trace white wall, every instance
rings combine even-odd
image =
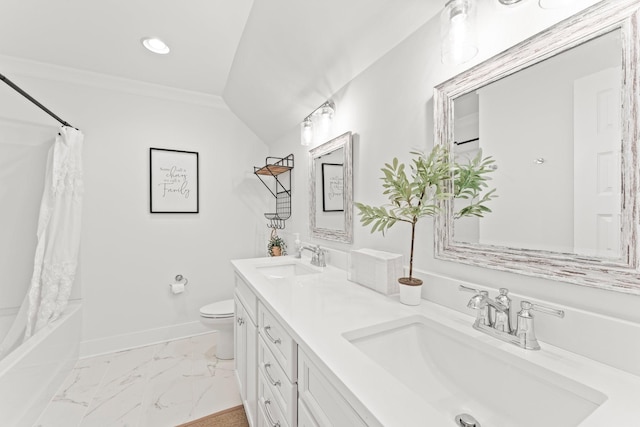
[[[443,66],[440,61],[438,19],[434,18],[331,97],[337,105],[333,135],[339,135],[346,131],[353,131],[356,135],[354,149],[354,197],[356,201],[372,204],[381,204],[387,202],[382,193],[380,168],[395,156],[404,162],[409,160],[409,152],[415,148],[430,148],[433,144],[433,87],[444,80],[532,35],[596,1],[577,1],[573,6],[557,10],[540,10],[535,1],[524,2],[514,7],[500,7],[495,1],[480,1],[479,14],[480,53],[472,62],[454,67]],[[450,287],[461,280],[492,288],[507,287],[515,293],[630,321],[640,324],[640,297],[454,263],[433,259],[433,224],[428,218],[418,224],[415,268],[451,279]],[[306,151],[299,143],[299,132],[297,127],[271,145],[271,154],[295,153],[297,162],[294,172],[293,203],[293,216],[287,225],[287,231],[300,232],[304,240],[309,240],[307,216],[308,209]],[[400,223],[387,232],[385,237],[378,233],[372,234],[360,225],[357,216],[354,226],[354,244],[348,245],[318,240],[314,241],[326,247],[345,250],[365,247],[404,254],[408,261],[410,229]],[[462,295],[452,304],[431,293],[428,282],[423,293],[427,297],[465,312],[463,301],[468,296]],[[552,325],[562,332],[563,321],[558,321]]]
[[[554,58],[536,66],[520,71],[518,75],[500,80],[480,90],[480,136],[484,153],[494,156],[498,168],[492,176],[491,186],[499,190],[498,197],[491,203],[493,212],[480,220],[480,243],[513,247],[516,241],[519,247],[573,253],[573,80],[575,75],[559,73],[560,66],[555,67],[558,58]],[[535,159],[544,158],[544,164],[536,164]]]
[[[267,192],[253,175],[253,166],[263,164],[267,147],[234,116],[219,98],[103,76],[0,57],[2,72],[61,117],[85,133],[84,167],[85,183],[81,260],[78,277],[84,305],[83,354],[97,353],[200,331],[198,308],[206,303],[231,297],[234,284],[230,259],[264,255],[264,243],[258,240],[264,233],[264,213]],[[149,150],[150,146],[199,152],[200,214],[149,214]],[[22,98],[3,95],[0,99],[0,117],[50,125],[54,121]],[[186,293],[171,296],[168,286],[179,273],[189,279]]]

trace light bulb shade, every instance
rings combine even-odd
[[[334,111],[332,107],[328,105],[324,105],[320,110],[319,117],[319,124],[320,130],[324,136],[329,134],[331,127]]]
[[[306,118],[301,125],[301,145],[306,146],[310,145],[313,140],[313,124],[310,118]]]
[[[441,59],[444,64],[461,64],[473,58],[478,52],[476,32],[476,19],[477,13],[475,0],[449,0],[446,4],[441,14]]]

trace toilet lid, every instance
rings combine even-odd
[[[200,310],[200,314],[204,317],[232,317],[234,314],[234,302],[232,298],[228,300],[220,301],[203,306]]]

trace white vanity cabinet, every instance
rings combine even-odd
[[[250,426],[256,425],[256,419],[258,415],[257,406],[257,346],[258,342],[257,323],[257,298],[246,283],[236,274],[235,279],[235,293],[234,297],[235,307],[234,342],[236,373],[242,400]]]
[[[278,405],[286,419],[288,426],[296,426],[297,385],[297,384],[288,377],[270,350],[261,335],[258,340],[258,369],[261,379],[265,386],[269,387],[274,402]],[[262,387],[259,384],[259,394]]]
[[[308,356],[300,348],[298,359],[298,382],[299,402],[298,406],[300,415],[299,422],[299,427],[322,427],[326,426],[347,427],[366,427],[367,425],[342,395],[331,384],[319,368],[315,366]]]
[[[296,427],[297,421],[297,344],[286,330],[263,304],[259,303],[258,308],[258,326],[259,330],[258,347],[258,405],[269,426]]]
[[[249,284],[242,279],[247,276],[236,273],[235,299],[236,303],[236,327],[235,343],[237,376],[250,427],[355,427],[367,425],[347,400],[330,381],[331,374],[323,372],[310,361],[316,356],[305,348],[305,336],[297,335],[296,326],[288,322],[289,317],[277,311],[280,302],[269,287],[273,282],[266,282],[260,276]],[[286,282],[278,282],[281,291]]]

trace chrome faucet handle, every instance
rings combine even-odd
[[[565,314],[564,310],[555,309],[551,307],[545,305],[539,304],[533,304],[527,301],[521,301],[521,308],[524,310],[531,310],[543,313],[548,314],[561,318],[563,318]]]
[[[299,259],[302,258],[302,253],[304,250],[308,250],[312,252],[312,256],[311,259],[312,265],[317,259],[317,255],[319,246],[314,246],[300,245],[296,254],[295,257]]]
[[[510,306],[510,302],[511,302],[510,298],[508,296],[509,290],[506,288],[500,288],[499,290],[499,294],[496,298],[496,300],[504,304],[505,305]]]
[[[540,349],[535,333],[534,324],[534,318],[530,311],[537,311],[542,313],[549,314],[562,318],[564,317],[564,311],[556,309],[540,304],[533,304],[527,301],[521,301],[521,310],[518,314],[517,319],[517,326],[515,336],[519,339],[520,347],[525,349],[536,350]]]
[[[492,326],[489,308],[489,302],[488,291],[483,291],[462,285],[459,285],[459,290],[474,293],[474,296],[468,301],[467,307],[477,310],[476,319],[473,327],[478,327],[479,325]]]
[[[500,288],[499,291],[500,294],[495,298],[495,302],[500,305],[501,309],[495,311],[495,318],[493,327],[498,330],[507,333],[511,333],[512,331],[510,316],[511,300],[508,295],[509,290],[506,288]]]
[[[326,261],[326,252],[324,249],[320,249],[318,245],[318,264],[317,266],[321,267],[325,267],[327,266]]]
[[[462,291],[470,292],[472,293],[479,294],[483,291],[463,285],[459,285],[459,290]]]
[[[326,267],[326,251],[321,248],[319,244],[314,246],[306,247],[303,248],[308,249],[312,252],[311,261],[310,261],[312,265],[320,267]]]

